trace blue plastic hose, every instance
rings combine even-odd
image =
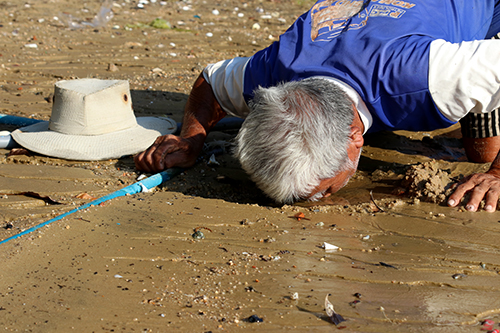
[[[3,240],[0,243],[0,245],[9,241],[30,233],[38,229],[63,218],[76,212],[90,207],[99,205],[99,204],[117,197],[139,193],[145,189],[149,190],[169,180],[182,172],[182,169],[176,168],[172,168],[156,174],[141,181],[135,183],[95,200],[81,206],[35,226],[25,230],[20,233]]]
[[[1,135],[0,138],[0,149],[6,149],[19,148],[20,146],[12,137],[10,134],[8,135]]]
[[[42,120],[41,120],[29,118],[17,116],[8,115],[0,114],[0,124],[11,125],[19,127],[21,127],[27,126],[40,122],[44,121]]]

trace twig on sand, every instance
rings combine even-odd
[[[382,212],[385,212],[385,210],[378,205],[375,201],[373,196],[373,192],[374,191],[370,190],[370,194],[371,200],[377,209]]]

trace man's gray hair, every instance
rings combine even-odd
[[[331,81],[321,78],[310,78],[305,80],[283,83],[273,87],[256,89],[254,99],[248,104],[251,110],[236,138],[237,144],[235,155],[240,161],[242,167],[250,176],[260,189],[277,202],[290,203],[296,200],[307,198],[322,179],[330,178],[351,165],[347,152],[351,125],[354,117],[353,104],[344,92]]]

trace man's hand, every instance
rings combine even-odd
[[[477,211],[480,203],[485,198],[485,211],[492,212],[496,211],[497,204],[500,194],[500,169],[492,168],[487,173],[479,174],[474,174],[467,177],[457,186],[453,194],[449,197],[448,204],[449,206],[454,207],[458,205],[466,193],[471,191],[471,197],[466,205],[466,209],[473,212]]]
[[[194,164],[201,149],[201,147],[197,147],[193,141],[185,139],[172,135],[165,135],[157,138],[153,145],[143,152],[140,153],[134,157],[136,168],[145,172],[155,173],[174,166],[183,167],[189,167]]]
[[[486,173],[480,174],[474,174],[465,178],[459,183],[454,192],[449,198],[448,205],[454,207],[458,205],[466,193],[471,192],[469,200],[465,207],[469,211],[476,212],[481,201],[485,198],[485,205],[484,209],[489,212],[495,212],[500,194],[500,136],[484,138],[471,138],[463,137],[464,146],[468,159],[473,162],[482,163],[492,162],[490,168]]]
[[[147,172],[159,172],[172,167],[191,167],[195,162],[198,155],[201,151],[207,134],[214,125],[226,115],[218,103],[210,85],[207,83],[202,74],[200,75],[194,84],[185,107],[182,127],[180,136],[168,135],[158,137],[153,145],[143,152],[136,155],[134,159],[137,169]]]

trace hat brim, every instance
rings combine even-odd
[[[154,143],[155,139],[159,136],[173,133],[177,130],[177,125],[175,121],[168,118],[146,117],[138,117],[137,120],[138,125],[125,130],[99,135],[88,136],[69,135],[56,132],[48,129],[49,122],[41,122],[12,131],[12,136],[17,143],[25,148],[43,155],[71,160],[102,160],[119,158],[123,156],[135,154],[145,150]]]

